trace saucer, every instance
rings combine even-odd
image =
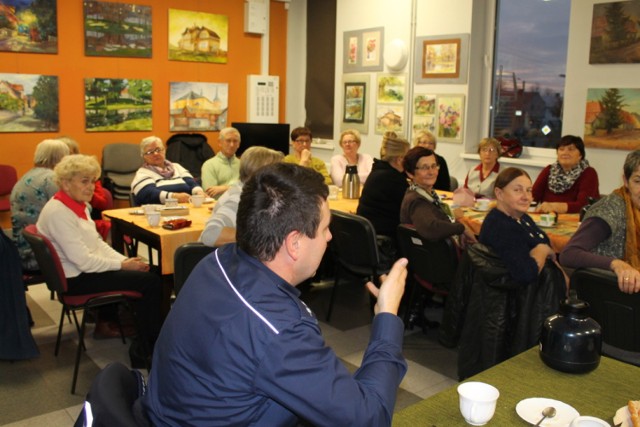
[[[516,409],[517,414],[524,420],[532,424],[537,423],[542,417],[542,412],[546,407],[553,406],[556,410],[556,415],[552,418],[544,419],[539,425],[543,427],[565,427],[569,425],[573,419],[580,415],[573,407],[563,402],[557,400],[545,398],[529,398],[521,401],[517,404]]]
[[[480,212],[487,212],[491,210],[491,207],[484,208],[480,208],[480,207],[475,206],[471,208],[473,211]]]
[[[206,197],[203,203],[203,204],[207,204],[211,203],[215,201],[215,199],[210,197]]]
[[[632,427],[633,425],[631,421],[631,418],[628,406],[625,405],[617,410],[617,411],[613,418],[613,421],[616,426],[620,423],[620,427]]]
[[[538,227],[545,228],[554,228],[558,225],[554,223],[550,224],[543,224],[540,222],[536,222],[536,224]]]

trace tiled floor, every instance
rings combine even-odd
[[[100,369],[113,360],[129,364],[127,348],[119,339],[95,340],[88,331],[86,358],[82,358],[79,374],[76,395],[69,394],[76,346],[75,331],[72,325],[67,323],[64,330],[63,345],[57,358],[52,355],[61,307],[57,301],[51,301],[45,285],[31,286],[28,293],[28,302],[36,324],[32,330],[41,354],[39,358],[27,361],[12,362],[0,361],[0,401],[2,405],[0,412],[0,426],[43,426],[52,427],[72,425],[80,410],[81,404],[93,378]],[[417,328],[406,333],[404,344],[404,352],[409,364],[409,369],[399,391],[396,406],[398,410],[451,386],[456,383],[456,352],[439,345],[435,339],[435,330],[425,335]],[[369,337],[370,329],[370,317],[369,300],[361,285],[348,285],[339,287],[331,323],[321,322],[324,338],[352,372],[359,365]],[[322,321],[325,317],[331,287],[304,287],[302,296]]]

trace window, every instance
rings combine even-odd
[[[517,137],[525,146],[553,148],[562,135],[562,118],[570,10],[570,0],[498,0],[497,7],[492,98],[490,117],[490,135],[513,138]]]

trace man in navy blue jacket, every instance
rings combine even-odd
[[[315,274],[331,235],[329,229],[330,211],[326,201],[328,190],[321,175],[311,169],[289,164],[280,163],[260,169],[244,186],[237,215],[237,243],[223,246],[204,259],[193,271],[172,308],[156,343],[147,392],[142,401],[153,426],[219,425],[292,426],[301,421],[320,426],[389,426],[391,422],[397,389],[407,369],[402,353],[403,324],[397,313],[406,277],[406,259],[397,262],[379,289],[370,282],[366,286],[377,298],[370,342],[359,370],[352,376],[322,338],[316,317],[300,299],[296,285]]]

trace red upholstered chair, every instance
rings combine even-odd
[[[7,165],[0,165],[0,197],[4,197],[0,201],[0,212],[10,210],[10,205],[9,196],[13,188],[17,181],[17,174],[16,170],[13,166]]]
[[[71,394],[75,393],[75,389],[82,350],[84,346],[84,339],[86,320],[86,311],[107,305],[120,303],[141,298],[143,294],[133,291],[119,290],[81,295],[68,295],[67,282],[60,259],[55,248],[49,239],[37,231],[36,225],[28,225],[23,231],[24,236],[31,246],[49,290],[56,292],[59,301],[63,305],[54,353],[57,357],[59,349],[65,313],[72,312],[78,334],[78,344],[72,383]],[[76,315],[76,310],[84,310],[81,323],[79,326]],[[123,343],[126,343],[122,329],[120,328]]]

